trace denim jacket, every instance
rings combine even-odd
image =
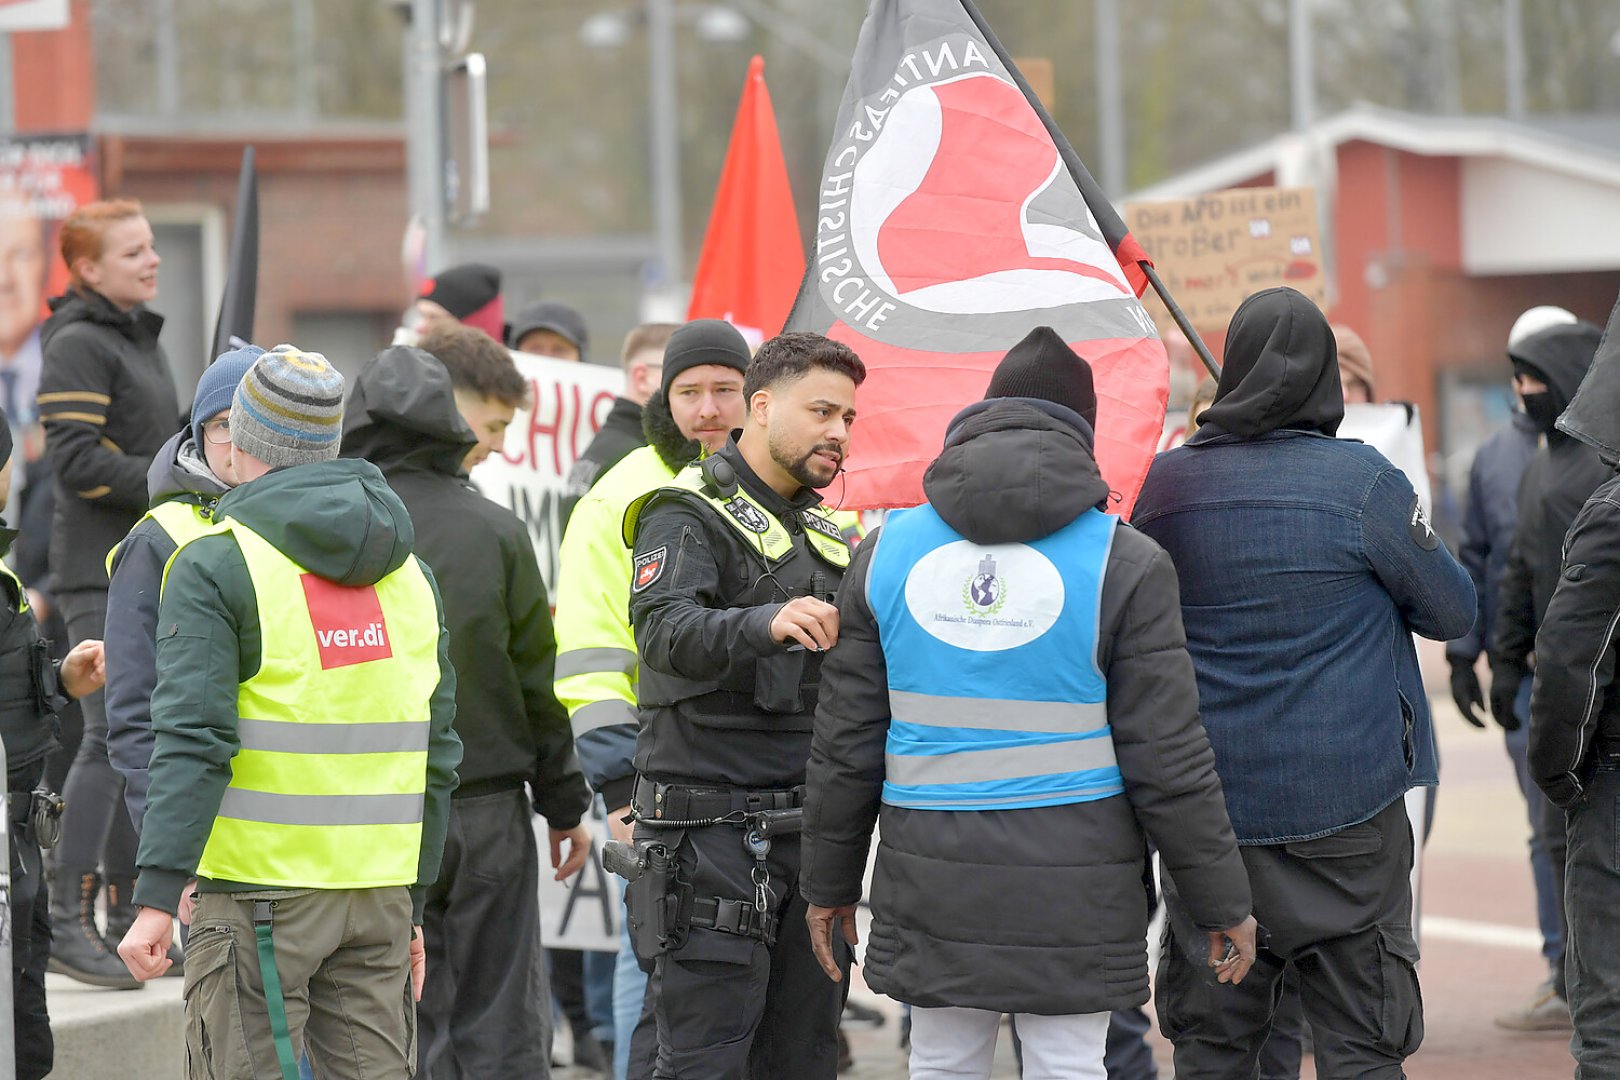
[[[1437,783],[1437,762],[1431,720],[1411,634],[1443,640],[1467,633],[1476,615],[1473,583],[1429,527],[1408,478],[1373,448],[1310,431],[1280,430],[1245,439],[1206,423],[1185,445],[1156,458],[1136,505],[1133,523],[1167,550],[1178,571],[1185,628],[1197,676],[1201,710],[1240,844],[1269,844],[1321,836],[1366,820],[1414,787]]]

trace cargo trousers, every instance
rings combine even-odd
[[[416,1012],[410,983],[408,951],[412,930],[412,907],[408,889],[402,886],[359,890],[280,890],[199,894],[186,953],[184,996],[188,1080],[279,1080],[281,1075],[262,981],[254,921],[255,901],[270,900],[274,949],[295,1056],[306,1052],[321,1080],[406,1080],[416,1073]]]

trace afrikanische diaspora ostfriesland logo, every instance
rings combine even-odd
[[[1000,611],[1006,602],[1007,586],[1005,578],[998,573],[994,556],[986,555],[981,559],[976,573],[965,581],[963,587],[963,604],[969,615],[981,617],[993,616]]]

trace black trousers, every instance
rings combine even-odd
[[[849,949],[840,942],[836,945],[845,977],[839,984],[829,980],[810,951],[804,904],[798,893],[799,837],[792,835],[775,839],[767,861],[770,909],[779,915],[777,941],[771,946],[753,938],[693,927],[681,949],[656,957],[649,986],[655,1000],[658,1045],[654,1077],[666,1080],[835,1080],[838,1055],[837,1031],[848,984]],[[755,859],[744,850],[740,827],[721,825],[686,831],[677,850],[680,878],[692,884],[695,897],[753,901]],[[638,825],[637,838],[660,832]]]
[[[103,868],[108,877],[131,880],[136,877],[137,836],[124,800],[124,777],[110,763],[107,744],[108,729],[103,689],[78,699],[83,717],[83,736],[62,790],[65,806],[61,837],[55,852],[57,864],[71,874]],[[87,639],[102,639],[105,629],[108,593],[98,590],[78,590],[57,596],[73,646]]]
[[[418,1010],[419,1077],[435,1080],[480,1080],[487,1077],[548,1077],[552,1034],[550,998],[541,949],[538,892],[539,857],[532,828],[532,813],[526,793],[519,788],[489,795],[452,800],[448,833],[438,881],[429,889],[423,927],[427,952],[427,980]]]
[[[1317,1075],[1324,1080],[1398,1080],[1404,1076],[1402,1062],[1419,1047],[1423,1033],[1421,998],[1415,967],[1418,955],[1411,927],[1413,840],[1403,800],[1397,800],[1368,821],[1315,840],[1240,848],[1253,890],[1255,917],[1266,932],[1255,965],[1240,986],[1219,985],[1209,964],[1207,935],[1194,925],[1172,882],[1166,881],[1167,924],[1158,977],[1157,1002],[1162,1031],[1174,1043],[1177,1080],[1249,1078],[1256,1076],[1261,1048],[1271,1028],[1288,961],[1299,973],[1303,1010],[1314,1032]]]
[[[1574,1076],[1579,1080],[1620,1077],[1620,967],[1615,960],[1620,951],[1620,755],[1605,754],[1588,784],[1585,799],[1568,810],[1566,908],[1568,931],[1566,950],[1569,1001],[1575,1032],[1571,1047],[1577,1064]]]
[[[53,1070],[54,1042],[48,1015],[44,980],[52,942],[49,918],[49,899],[42,866],[42,853],[27,820],[27,815],[21,804],[9,821],[12,922],[12,980],[16,1075],[19,1080],[41,1080]],[[43,763],[38,763],[11,777],[12,790],[29,791],[39,782],[43,772]]]

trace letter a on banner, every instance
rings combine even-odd
[[[1147,283],[1138,262],[1147,259],[975,9],[963,0],[875,0],[862,29],[816,199],[817,235],[788,329],[817,331],[848,344],[865,360],[870,376],[858,393],[861,426],[849,460],[844,506],[855,509],[908,506],[923,502],[922,475],[941,448],[950,417],[983,394],[997,361],[1035,326],[1051,325],[1093,368],[1098,404],[1097,455],[1104,477],[1122,500],[1111,510],[1128,515],[1162,432],[1169,384],[1166,352],[1138,298]]]

